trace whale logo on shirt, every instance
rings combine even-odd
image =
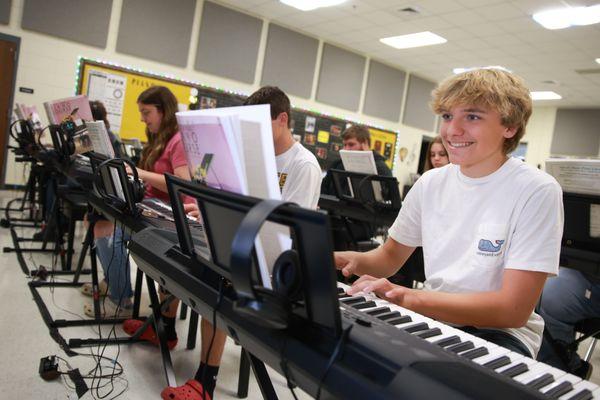
[[[496,245],[493,244],[492,241],[484,239],[480,239],[479,243],[478,244],[478,249],[481,251],[493,253],[495,252],[499,252],[503,243],[506,241],[502,240],[495,240]]]

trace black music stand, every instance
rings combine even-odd
[[[110,339],[88,339],[72,338],[67,342],[59,332],[58,328],[80,326],[95,326],[101,324],[114,324],[123,322],[124,318],[101,318],[100,311],[99,280],[95,249],[93,245],[94,239],[94,228],[101,215],[89,208],[88,215],[88,226],[76,269],[68,272],[74,275],[72,282],[53,282],[33,281],[29,282],[30,289],[46,324],[49,328],[52,336],[67,354],[74,354],[71,349],[82,346],[107,343],[112,344],[128,342],[138,342],[137,337],[133,337]],[[83,320],[54,320],[40,295],[36,290],[40,287],[80,287],[83,283],[79,282],[80,274],[91,273],[93,290],[94,318]],[[119,184],[127,199],[133,199],[131,188],[126,182],[127,176],[123,160],[109,160],[105,156],[91,152],[89,156],[92,169],[100,177],[96,181],[96,190],[99,195],[116,192],[115,186]],[[134,299],[134,308],[133,317],[137,318],[139,314],[139,309],[141,285],[141,277],[136,278],[136,291]],[[103,168],[116,168],[119,172],[116,176],[123,179],[114,180],[110,173],[102,173]],[[91,270],[84,270],[83,266],[88,250],[91,264]],[[107,201],[113,200],[112,196],[107,195]]]
[[[229,293],[234,304],[240,304],[241,299],[256,296],[256,286],[264,286],[256,267],[253,243],[260,227],[266,220],[289,227],[294,239],[294,247],[298,257],[298,264],[281,274],[279,283],[280,295],[289,298],[293,304],[289,312],[291,330],[310,332],[317,337],[338,338],[341,334],[341,320],[338,302],[328,217],[324,214],[284,203],[258,199],[210,188],[202,184],[189,182],[170,175],[166,175],[167,186],[169,191],[181,253],[197,268],[214,278],[215,274],[232,282],[235,293]],[[263,362],[245,350],[244,341],[239,340],[243,349],[240,370],[240,383],[248,376],[244,369],[249,363],[254,372],[264,398],[277,398]],[[198,203],[202,218],[202,227],[186,217],[183,206],[183,196],[194,197]],[[257,319],[241,313],[250,323],[256,323]],[[257,302],[269,302],[270,298],[257,296]],[[265,207],[269,209],[267,213],[257,217]],[[243,393],[244,389],[240,386],[237,393]],[[246,265],[247,269],[242,269],[242,264]],[[243,243],[252,245],[244,247]]]
[[[321,206],[329,212],[333,219],[336,250],[345,250],[349,242],[355,250],[359,250],[361,242],[370,241],[378,229],[391,225],[391,221],[395,218],[401,206],[400,196],[396,177],[365,174],[342,170],[330,169],[336,195],[339,200],[335,207]]]
[[[564,228],[560,259],[560,265],[566,267],[576,269],[582,272],[597,278],[600,277],[600,238],[591,232],[593,222],[591,218],[592,207],[600,207],[600,196],[596,195],[589,195],[564,192],[563,196],[564,212]]]

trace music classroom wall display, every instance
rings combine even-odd
[[[192,82],[141,71],[136,69],[84,58],[80,58],[78,71],[77,94],[84,94],[91,100],[97,100],[103,102],[107,110],[111,130],[125,140],[136,138],[145,143],[145,127],[140,118],[137,103],[138,96],[149,87],[157,85],[165,86],[170,89],[178,100],[180,110],[236,106],[242,105],[246,96],[202,85]],[[316,156],[322,168],[327,169],[331,163],[339,159],[339,150],[343,148],[341,134],[354,122],[310,111],[292,108],[292,132],[295,139],[299,141]],[[389,168],[393,168],[397,136],[396,132],[369,127],[371,135],[371,149],[376,151],[384,157]]]

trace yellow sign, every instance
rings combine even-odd
[[[329,141],[329,139],[330,133],[326,131],[320,130],[318,133],[317,141],[323,143],[328,143]]]
[[[95,64],[83,61],[80,79],[79,94],[87,95],[90,100],[98,100],[103,102],[108,112],[108,118],[113,132],[126,139],[137,138],[146,142],[145,125],[141,122],[137,102],[137,98],[143,91],[152,86],[164,86],[170,89],[177,99],[181,109],[187,109],[193,85],[140,73],[125,70],[121,68]]]
[[[394,152],[397,137],[396,133],[388,131],[384,131],[373,128],[369,128],[370,133],[371,137],[371,149],[374,150],[380,154],[385,158],[386,165],[391,169],[393,164]]]

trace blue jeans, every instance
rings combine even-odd
[[[95,240],[96,253],[99,259],[103,269],[106,282],[108,283],[108,297],[116,304],[126,302],[133,296],[133,292],[131,284],[130,265],[126,243],[130,239],[130,235],[123,232],[124,231],[117,226],[114,236],[99,238]]]
[[[544,319],[546,329],[554,343],[546,337],[542,345],[538,359],[554,366],[571,368],[575,368],[580,361],[576,354],[565,349],[567,356],[574,357],[566,365],[556,351],[556,346],[564,347],[572,343],[575,339],[574,325],[581,320],[600,317],[600,285],[592,283],[581,272],[568,268],[560,268],[559,276],[547,279],[540,302],[539,313]]]

